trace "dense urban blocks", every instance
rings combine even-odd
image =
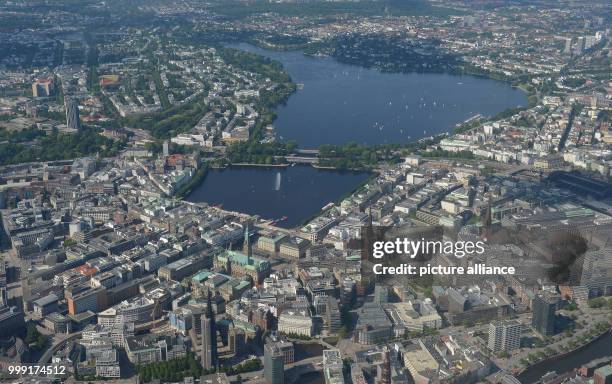
[[[606,384],[611,382],[612,271],[610,177],[611,152],[610,1],[550,2],[431,0],[283,0],[31,1],[0,1],[0,382],[282,383],[542,383]]]

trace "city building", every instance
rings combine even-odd
[[[106,288],[102,287],[93,288],[88,286],[78,286],[66,290],[66,297],[68,305],[68,311],[70,315],[75,315],[87,311],[91,311],[96,313],[105,309],[106,307]]]
[[[202,367],[207,370],[218,368],[217,339],[217,332],[215,314],[213,310],[211,292],[209,291],[208,293],[205,316],[201,318],[202,357]]]
[[[555,333],[556,309],[556,303],[550,298],[542,295],[538,295],[533,299],[532,306],[532,326],[536,331],[542,335],[547,336],[553,335]]]
[[[267,384],[284,384],[284,372],[285,356],[283,352],[279,347],[277,343],[272,342],[266,344],[264,347],[264,376]]]
[[[498,321],[490,324],[489,327],[488,343],[487,345],[490,350],[494,352],[498,352],[503,351],[508,352],[520,348],[520,344],[522,327],[518,321],[512,320],[507,321]]]
[[[278,331],[290,335],[298,335],[312,337],[314,332],[313,327],[313,320],[307,310],[296,311],[291,309],[292,310],[287,310],[280,314],[278,322]]]
[[[22,331],[25,327],[24,313],[19,310],[15,307],[2,306],[4,307],[0,307],[0,337],[8,337],[13,336],[18,333]]]
[[[287,237],[287,235],[279,232],[280,233],[272,233],[259,236],[257,242],[257,246],[258,250],[274,254],[280,251],[280,246]]]
[[[341,356],[340,351],[336,349],[330,350],[323,350],[323,373],[324,379],[326,384],[344,384],[343,363]]]
[[[612,249],[608,248],[588,251],[584,254],[582,265],[582,273],[580,283],[580,285],[588,288],[589,292],[589,297],[612,295]]]
[[[81,128],[81,124],[79,112],[79,106],[78,102],[75,98],[67,97],[65,98],[66,120],[66,125],[70,128],[75,130],[79,130]]]
[[[279,247],[279,255],[285,257],[293,259],[299,259],[305,256],[306,252],[310,245],[310,241],[308,240],[297,237],[289,237],[282,242]]]
[[[50,294],[43,297],[33,302],[33,310],[36,316],[41,319],[45,316],[58,310],[58,304],[59,298],[54,294]]]

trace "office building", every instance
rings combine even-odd
[[[163,154],[164,158],[165,158],[169,156],[169,144],[168,140],[165,140],[163,143]]]
[[[295,352],[294,343],[278,336],[276,333],[272,333],[266,340],[266,344],[272,345],[283,353],[284,359],[284,364],[293,364],[295,360]]]
[[[284,363],[285,357],[283,351],[279,348],[277,343],[267,343],[264,347],[264,376],[268,384],[284,384]]]
[[[202,341],[202,367],[207,370],[216,369],[218,364],[217,341],[216,321],[213,309],[211,292],[209,290],[207,298],[207,306],[205,316],[201,318],[201,327],[202,331],[201,335]]]
[[[59,299],[55,294],[51,293],[51,294],[45,296],[33,302],[33,310],[35,315],[40,319],[49,314],[58,311],[58,303]]]
[[[278,324],[278,331],[290,335],[298,335],[310,337],[314,336],[313,327],[313,320],[307,310],[298,311],[292,310],[285,310],[279,317]]]
[[[532,306],[532,327],[539,333],[544,336],[553,335],[555,331],[555,319],[556,303],[549,297],[538,295],[533,299]]]
[[[11,307],[5,306],[0,308],[0,337],[8,337],[13,336],[18,333],[22,331],[25,327],[24,313],[17,309],[17,307]]]
[[[383,350],[383,361],[381,367],[381,373],[379,381],[379,383],[384,384],[391,384],[391,370],[390,353],[389,348],[385,346]]]
[[[512,321],[500,321],[489,324],[488,347],[492,352],[511,351],[520,348],[521,329],[521,325],[519,322],[511,320]]]
[[[309,240],[304,239],[297,237],[286,238],[279,246],[279,252],[280,256],[293,259],[299,259],[305,257],[307,250],[311,244]]]
[[[69,128],[77,130],[81,128],[80,116],[79,115],[78,103],[76,99],[65,97],[66,120],[66,124]]]
[[[323,350],[323,373],[326,384],[344,384],[343,363],[340,352],[338,349]]]
[[[264,235],[260,236],[257,241],[257,246],[258,250],[271,253],[276,253],[280,251],[280,246],[287,237],[287,235],[283,233],[275,233],[277,232]]]
[[[102,287],[93,288],[85,285],[81,285],[66,290],[66,296],[68,307],[68,311],[70,315],[75,315],[83,312],[90,311],[96,313],[106,309],[107,301],[106,288]]]
[[[589,297],[605,295],[612,295],[612,249],[608,248],[594,251],[589,251],[585,253],[582,265],[582,272],[580,285],[588,288],[589,293]]]

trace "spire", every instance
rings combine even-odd
[[[491,229],[490,228],[492,224],[492,209],[491,198],[489,198],[488,201],[487,210],[485,219],[485,223],[484,223],[487,229]]]
[[[250,234],[249,227],[250,223],[248,220],[245,227],[244,240],[244,248],[246,248],[247,256],[247,265],[251,265],[252,251],[252,246],[250,240]]]

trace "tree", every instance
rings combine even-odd
[[[600,308],[607,304],[607,300],[605,298],[601,297],[597,297],[589,300],[588,299],[588,304],[590,308]]]

